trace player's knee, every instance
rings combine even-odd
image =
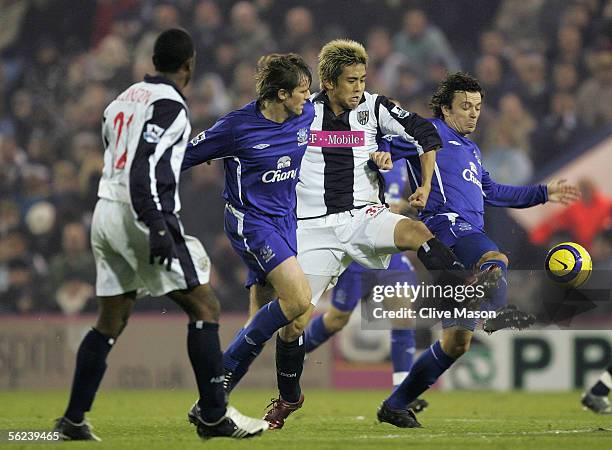
[[[433,237],[432,234],[425,224],[420,221],[404,219],[396,226],[396,230],[394,236],[395,246],[401,250],[416,250],[422,243],[427,241]]]
[[[284,302],[286,307],[284,309],[288,319],[295,319],[308,311],[311,303],[311,290],[307,283],[304,283],[304,285],[297,288],[292,294],[291,298]]]

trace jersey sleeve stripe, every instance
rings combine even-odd
[[[171,150],[181,137],[188,123],[184,105],[174,100],[162,99],[152,104],[152,117],[144,123],[143,128],[140,132],[139,142],[130,168],[129,181],[131,203],[138,218],[148,225],[153,220],[161,218],[161,205],[159,199],[156,167],[158,162],[167,150]],[[174,180],[174,190],[177,184]]]

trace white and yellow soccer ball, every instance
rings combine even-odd
[[[590,277],[592,270],[592,260],[587,250],[577,243],[569,242],[565,242],[556,245],[550,249],[545,261],[545,267],[548,277],[554,281],[572,288],[577,288],[586,282]]]

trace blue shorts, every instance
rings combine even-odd
[[[284,261],[289,258],[297,255],[297,239],[296,235],[297,223],[295,215],[291,214],[284,216],[268,216],[251,213],[243,213],[226,204],[224,227],[226,233],[233,247],[247,266],[249,270],[245,286],[247,288],[256,283],[264,285],[266,280],[267,274]]]
[[[481,230],[473,226],[469,223],[453,215],[443,215],[441,214],[427,218],[423,221],[432,233],[441,241],[446,245],[451,248],[459,260],[464,264],[466,268],[475,268],[476,264],[484,254],[490,251],[499,251],[498,246]],[[448,328],[453,326],[457,326],[474,331],[477,321],[474,319],[457,319],[442,319],[443,328]]]
[[[332,305],[336,308],[342,311],[347,312],[353,311],[361,299],[368,296],[374,285],[392,285],[398,282],[402,283],[417,284],[414,268],[407,257],[400,253],[392,255],[388,269],[368,269],[354,262],[343,272],[332,292]]]

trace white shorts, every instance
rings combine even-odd
[[[147,295],[160,296],[176,290],[183,290],[208,283],[210,276],[210,260],[201,243],[196,238],[184,235],[182,226],[177,217],[168,227],[174,227],[174,236],[178,258],[173,259],[170,271],[166,270],[166,265],[150,264],[149,231],[144,224],[136,220],[129,204],[105,199],[99,199],[95,208],[92,221],[91,242],[96,264],[96,295],[102,297],[119,295],[137,290],[139,296]]]
[[[391,254],[401,252],[394,244],[394,232],[396,224],[405,217],[391,212],[383,205],[372,205],[363,208],[350,211],[332,214],[319,218],[302,220],[298,221],[297,237],[298,245],[298,253],[297,258],[305,274],[338,277],[353,260],[365,267],[375,269],[386,269],[389,265]]]

